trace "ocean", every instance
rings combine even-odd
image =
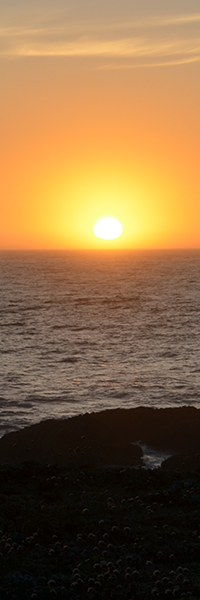
[[[0,436],[7,432],[50,418],[63,418],[83,413],[120,407],[129,408],[140,406],[161,407],[174,407],[186,405],[200,407],[200,250],[171,251],[114,251],[110,252],[76,251],[0,252]]]

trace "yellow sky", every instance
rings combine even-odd
[[[0,248],[168,248],[200,247],[200,146],[200,14],[196,0],[170,1],[162,3],[153,0],[150,13],[148,0],[121,3],[101,0],[95,6],[88,0],[85,5],[78,0],[69,3],[68,12],[61,0],[55,5],[49,0],[47,13],[42,12],[38,2],[20,3],[21,10],[16,11],[14,2],[10,0],[9,7],[3,3],[3,20],[0,31],[0,70],[1,74],[0,111],[1,160],[0,165],[1,196],[0,217]],[[95,222],[105,216],[114,216],[123,225],[123,235],[117,240],[106,242],[95,238],[93,231]]]

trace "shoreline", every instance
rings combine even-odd
[[[99,412],[81,415],[65,419],[53,419],[44,421],[17,431],[5,434],[0,440],[0,463],[15,464],[32,461],[42,464],[76,465],[81,466],[88,465],[96,467],[111,466],[119,466],[140,467],[144,466],[144,449],[147,448],[147,453],[167,453],[166,459],[162,461],[161,468],[165,470],[195,470],[200,468],[200,409],[193,407],[184,406],[176,408],[153,408],[143,407],[128,409],[112,409]]]

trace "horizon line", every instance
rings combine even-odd
[[[145,251],[177,251],[200,251],[200,246],[191,247],[187,247],[183,246],[177,247],[148,247],[128,248],[130,247],[122,248],[81,248],[0,248],[0,253],[7,252],[106,252],[108,251],[117,252],[132,251],[130,252]]]

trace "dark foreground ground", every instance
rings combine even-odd
[[[43,600],[52,598],[74,600],[96,599],[145,600],[152,598],[200,598],[200,475],[198,471],[191,473],[162,472],[131,468],[101,468],[74,466],[39,465],[27,462],[22,465],[1,465],[0,473],[0,600],[26,599],[35,598]]]

